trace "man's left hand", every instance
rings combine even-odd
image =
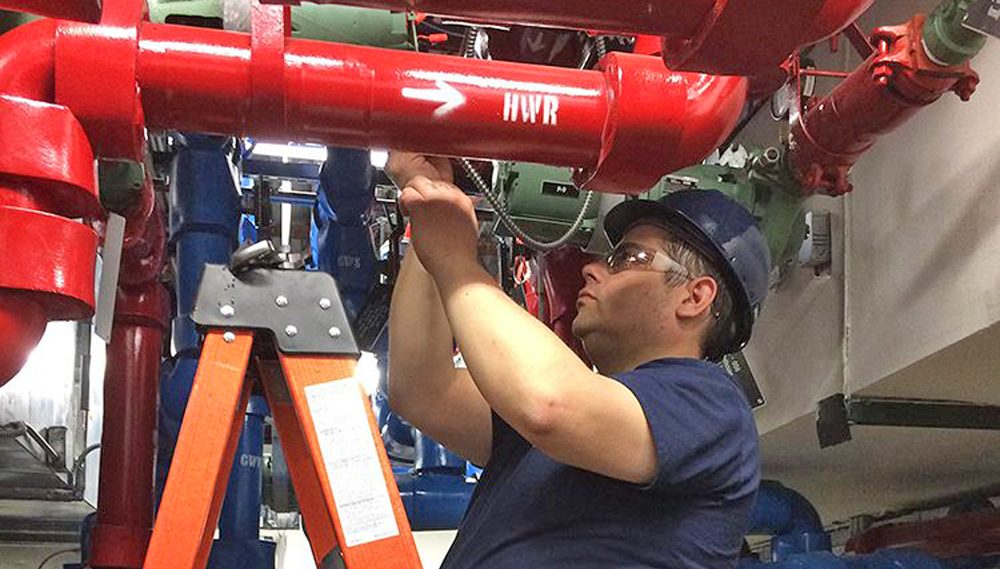
[[[472,200],[457,187],[446,181],[429,179],[422,176],[415,176],[403,190],[399,199],[401,207],[411,218],[411,240],[421,262],[432,276],[439,279],[450,268],[466,267],[477,264],[478,225]]]

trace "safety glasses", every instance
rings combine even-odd
[[[666,273],[676,273],[685,278],[690,278],[690,272],[662,251],[646,248],[630,241],[622,241],[606,256],[605,262],[610,274],[616,274],[623,271],[632,269]]]

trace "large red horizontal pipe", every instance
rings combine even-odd
[[[639,192],[653,185],[662,175],[701,159],[734,126],[745,97],[746,81],[739,78],[672,73],[653,57],[625,55],[608,57],[604,72],[552,68],[503,62],[488,62],[312,41],[289,39],[283,44],[284,57],[268,58],[251,45],[251,36],[221,31],[146,23],[141,27],[137,71],[148,126],[225,134],[241,134],[342,146],[394,148],[440,154],[510,159],[585,168],[580,180],[604,191]],[[260,112],[266,102],[271,111]]]
[[[250,35],[175,26],[146,25],[142,31],[138,71],[148,126],[227,134],[269,133],[287,140],[364,147],[432,147],[441,154],[489,156],[496,153],[523,160],[544,158],[556,164],[581,165],[596,162],[608,104],[605,77],[600,73],[505,63],[477,64],[461,58],[410,53],[312,41],[288,40],[284,66],[273,80],[284,93],[287,108],[282,116],[269,116],[270,124],[254,124]],[[505,96],[556,97],[555,125],[545,124],[544,108],[538,110],[535,121],[504,121]],[[429,99],[457,95],[466,101],[450,111],[446,103]]]
[[[663,37],[663,57],[671,69],[722,74],[735,74],[765,78],[773,78],[778,67],[797,47],[819,41],[843,29],[872,4],[872,0],[682,0],[312,0],[317,2],[394,10],[411,10],[478,21],[519,23],[620,33],[653,35]],[[299,0],[263,0],[267,3],[297,4]]]
[[[659,35],[678,34],[693,35],[712,8],[726,5],[726,0],[617,0],[612,2],[604,0],[395,0],[317,0],[321,4],[338,4],[400,11],[415,10],[421,12],[487,22],[523,23],[566,28],[600,30],[609,32],[636,33]],[[264,0],[265,4],[299,4],[298,0]]]
[[[47,17],[95,23],[99,21],[101,16],[101,0],[0,0],[0,9],[31,13]]]

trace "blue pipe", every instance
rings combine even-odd
[[[413,469],[396,473],[397,483],[412,529],[425,530],[454,529],[458,527],[467,509],[476,482],[466,476],[466,461],[419,431],[416,436],[416,460]]]
[[[327,161],[320,170],[320,182],[315,213],[311,230],[312,256],[317,269],[333,275],[337,282],[347,314],[352,321],[361,309],[375,281],[376,271],[376,260],[366,222],[366,214],[374,199],[372,188],[372,174],[369,151],[343,148],[329,148]]]
[[[171,245],[174,251],[176,302],[176,316],[172,323],[174,348],[177,354],[169,374],[161,384],[160,394],[158,459],[157,464],[157,497],[162,493],[200,354],[200,338],[191,317],[198,285],[205,263],[227,263],[236,245],[236,234],[239,217],[239,199],[229,169],[229,153],[234,149],[230,138],[187,135],[172,164],[170,200],[170,219]]]
[[[197,290],[205,263],[226,264],[236,246],[240,215],[240,201],[233,176],[231,158],[236,146],[231,138],[186,134],[172,166],[170,229],[175,264],[177,315],[173,322],[173,336],[176,355],[168,375],[161,385],[157,481],[157,495],[161,497],[200,355],[200,336],[191,318]],[[260,491],[241,481],[241,472],[237,469],[228,490],[220,522],[220,532],[224,539],[216,543],[212,550],[238,550],[240,559],[222,558],[214,553],[210,568],[237,567],[241,569],[271,569],[273,565],[273,545],[258,541]],[[262,419],[253,412],[247,417],[240,444],[250,447],[263,437]]]
[[[762,569],[957,569],[954,565],[913,549],[884,549],[869,555],[849,556],[838,556],[830,552],[821,552],[793,555],[780,562],[759,564],[753,566]]]
[[[792,555],[812,552],[829,551],[831,547],[830,537],[823,529],[818,513],[805,497],[775,481],[766,480],[761,483],[756,502],[752,512],[750,534],[763,534],[773,536],[771,547],[773,561],[782,561]]]
[[[219,538],[213,546],[207,567],[241,569],[246,567],[270,569],[274,567],[275,543],[259,541],[259,524],[262,489],[262,473],[264,434],[264,421],[269,411],[263,397],[255,395],[251,397],[239,441],[219,523]]]

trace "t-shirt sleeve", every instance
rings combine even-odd
[[[684,373],[670,374],[655,377],[645,373],[628,372],[617,379],[633,392],[642,406],[656,446],[658,471],[654,481],[643,488],[651,491],[713,493],[738,493],[756,483],[759,467],[757,456],[757,435],[746,403],[737,387],[724,379]]]

